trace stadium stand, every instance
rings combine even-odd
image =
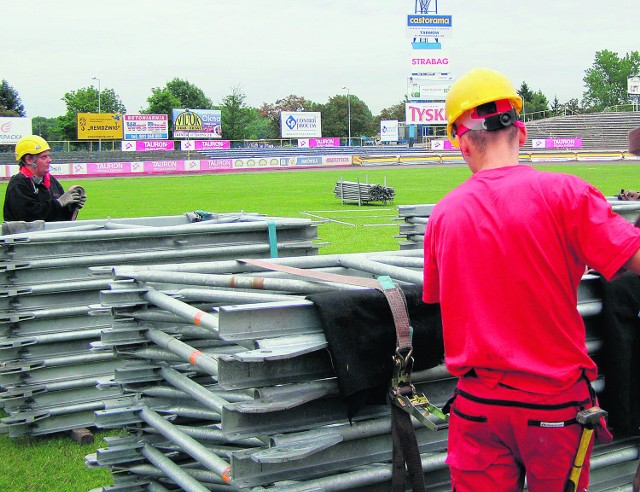
[[[526,122],[529,137],[525,148],[531,149],[531,140],[538,138],[582,138],[582,150],[605,150],[626,151],[629,145],[629,133],[633,130],[640,128],[640,112],[614,112],[612,113],[595,113],[563,116],[559,116],[540,120]]]

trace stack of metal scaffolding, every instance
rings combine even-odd
[[[399,244],[401,250],[412,249],[422,249],[426,224],[435,204],[419,204],[417,205],[402,205],[398,206],[399,218],[404,221],[399,225],[399,233],[396,237],[403,240]],[[640,201],[620,201],[615,197],[606,197],[611,205],[614,212],[622,216],[630,222],[635,223],[640,215]]]
[[[354,202],[361,205],[379,201],[385,204],[389,201],[393,201],[395,194],[394,188],[386,186],[386,177],[384,185],[364,183],[360,183],[359,179],[355,182],[340,180],[334,185],[334,194],[336,198],[340,198],[343,204],[349,202]]]
[[[114,370],[124,366],[122,357],[109,348],[97,345],[103,330],[112,328],[111,312],[96,307],[100,301],[100,291],[110,287],[108,279],[92,277],[88,268],[111,265],[139,265],[208,259],[217,260],[242,256],[257,258],[315,255],[320,245],[317,241],[317,224],[307,219],[271,218],[255,214],[216,214],[197,212],[178,216],[68,222],[37,224],[17,224],[19,230],[40,229],[0,237],[0,406],[8,415],[0,420],[0,431],[12,436],[45,434],[94,425],[94,412],[117,402],[122,395],[118,388],[99,386],[99,379],[112,377]]]
[[[86,458],[87,465],[110,468],[116,484],[102,488],[105,492],[148,490],[244,490],[259,491],[390,490],[392,444],[389,411],[385,405],[365,407],[349,425],[316,309],[304,296],[318,292],[355,289],[351,285],[326,283],[258,268],[238,260],[174,265],[126,266],[93,270],[94,274],[109,276],[110,288],[102,291],[99,310],[110,308],[113,326],[103,331],[100,348],[112,348],[122,362],[111,380],[101,380],[101,388],[121,388],[122,398],[95,413],[98,427],[126,429],[125,434],[109,438],[107,447]],[[271,262],[316,271],[371,277],[386,275],[401,284],[421,284],[422,253],[418,251],[389,252],[276,259]],[[638,457],[638,438],[619,438],[610,446],[597,448],[592,461],[592,491],[619,490],[631,483]],[[449,479],[445,458],[447,430],[430,431],[415,422],[426,482],[430,491],[450,490]],[[595,276],[585,276],[580,286],[579,309],[587,324],[589,351],[595,355],[601,348],[597,319],[601,308]],[[448,399],[456,382],[442,365],[413,375],[413,383],[439,407]]]

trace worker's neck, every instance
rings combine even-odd
[[[512,166],[519,165],[519,148],[513,145],[507,146],[498,145],[486,150],[482,153],[478,152],[471,152],[465,159],[470,168],[473,173],[480,171]]]

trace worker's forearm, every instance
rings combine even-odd
[[[624,264],[624,268],[637,274],[640,275],[640,249]]]

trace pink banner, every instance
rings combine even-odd
[[[212,160],[174,160],[160,161],[126,162],[88,163],[73,163],[70,175],[75,176],[135,175],[164,174],[192,172],[205,172],[230,170],[233,168],[231,159],[216,159]],[[56,176],[66,176],[64,173]]]
[[[340,138],[328,137],[323,138],[308,138],[298,139],[298,147],[303,148],[328,147],[340,147]]]
[[[549,138],[547,139],[532,139],[531,144],[533,149],[556,148],[582,148],[582,138]]]
[[[181,143],[181,150],[194,150],[196,151],[205,150],[230,149],[230,140],[182,140]]]
[[[432,140],[431,143],[431,150],[438,151],[443,151],[456,150],[448,139],[441,139],[437,140]]]
[[[122,151],[142,152],[147,151],[174,151],[174,140],[138,140],[136,141],[121,141],[121,147]]]

